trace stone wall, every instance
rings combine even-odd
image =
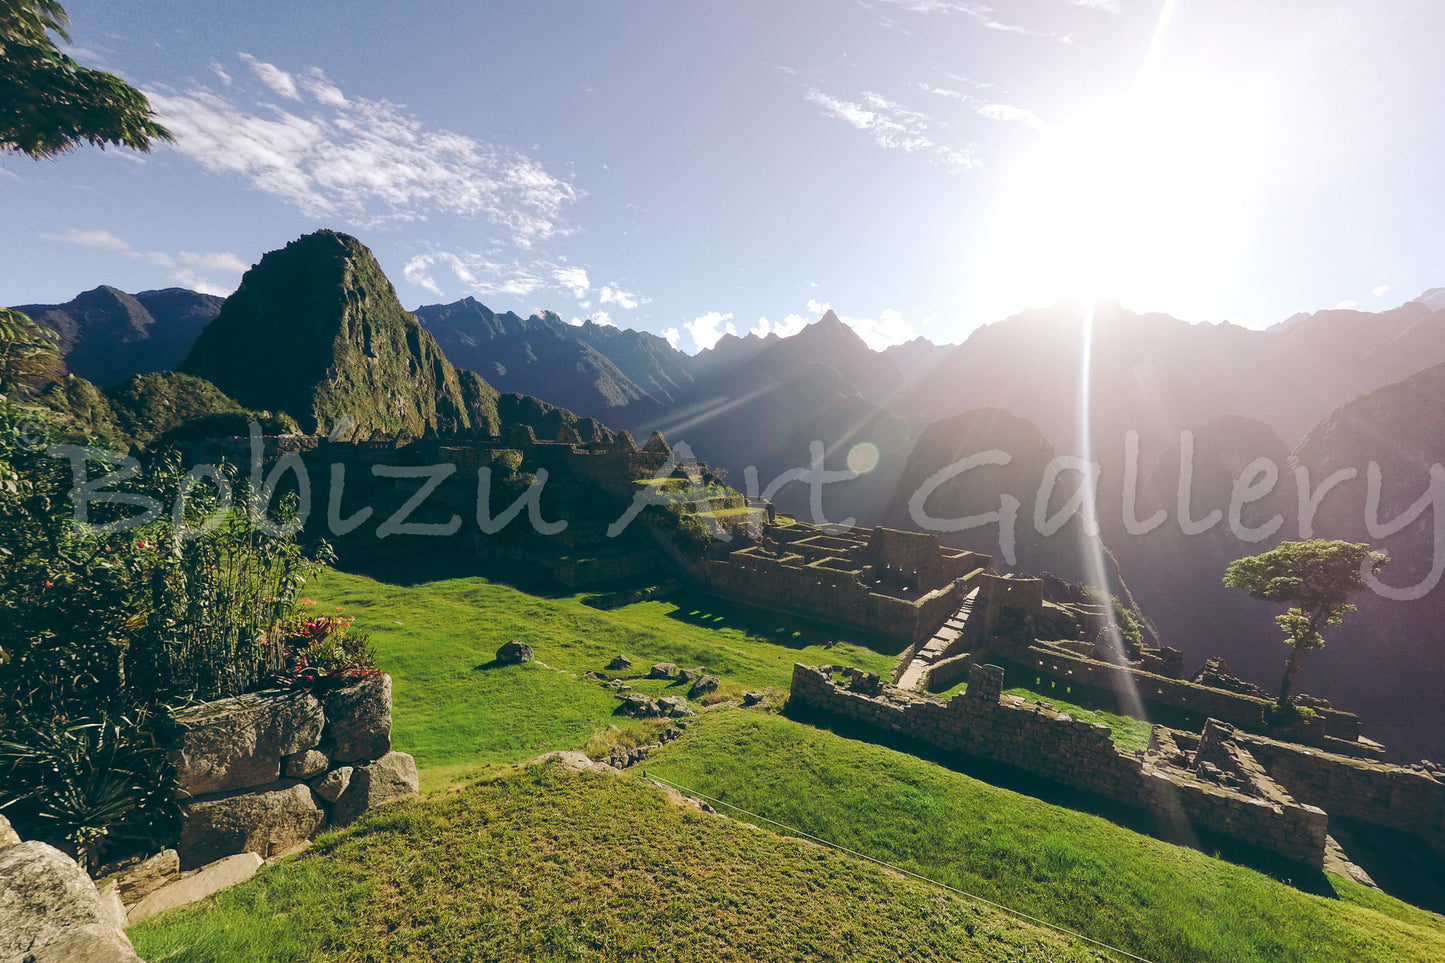
[[[310,838],[328,825],[345,826],[372,807],[418,790],[415,762],[410,755],[391,751],[391,679],[379,673],[353,685],[316,696],[308,692],[258,693],[222,700],[177,713],[176,720],[183,728],[170,752],[182,797],[182,818],[178,850],[183,868],[196,867],[229,855],[251,852],[267,859]]]
[[[1191,827],[1318,868],[1323,863],[1327,818],[1322,809],[1295,801],[1254,763],[1250,776],[1258,785],[1250,786],[1212,761],[1224,757],[1217,747],[1208,758],[1191,759],[1176,750],[1123,754],[1115,747],[1110,729],[1013,696],[1002,696],[1003,670],[991,665],[972,665],[968,689],[947,701],[878,685],[876,679],[854,671],[851,685],[833,682],[834,667],[794,665],[791,699],[804,708],[899,734],[943,750],[1004,764],[1110,800],[1145,809],[1168,820],[1185,819]],[[1228,754],[1249,766],[1248,751],[1235,743]]]
[[[1264,730],[1263,710],[1270,705],[1269,700],[1167,677],[1074,654],[1045,643],[1035,643],[1010,648],[998,653],[1028,671],[1060,682],[1121,694],[1132,693],[1147,706],[1153,705],[1218,719],[1255,732]],[[1360,719],[1351,713],[1330,709],[1316,710],[1321,721],[1319,733],[1301,733],[1312,742],[1323,745],[1327,740],[1354,741],[1361,733]]]
[[[1271,777],[1296,798],[1323,808],[1331,814],[1398,830],[1420,837],[1445,859],[1445,771],[1423,765],[1404,767],[1344,756],[1282,742],[1251,734],[1240,734],[1239,741],[1268,768]]]

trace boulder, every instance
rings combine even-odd
[[[742,704],[746,707],[754,706],[760,703],[764,700],[765,696],[763,692],[755,691],[743,692]]]
[[[688,669],[682,669],[679,674],[680,678],[684,681],[691,682],[695,682],[705,674],[705,669],[701,666]]]
[[[632,661],[620,653],[605,667],[609,670],[620,670],[632,667]]]
[[[498,664],[505,665],[518,664],[534,660],[534,653],[532,647],[520,641],[514,640],[505,643],[496,651],[495,660]]]
[[[348,787],[354,768],[350,766],[342,766],[328,773],[320,779],[313,783],[312,787],[316,794],[328,803],[334,803]]]
[[[694,698],[716,691],[720,684],[718,677],[711,675],[705,674],[697,678],[689,691],[688,696]]]
[[[310,838],[325,825],[326,816],[309,787],[304,783],[282,780],[269,787],[183,802],[181,834],[177,848],[183,868],[194,868],[233,854],[252,852],[264,859]]]
[[[195,796],[272,783],[280,777],[281,758],[319,745],[324,722],[322,704],[307,692],[248,694],[177,713],[176,720],[185,727],[170,754],[176,769],[177,784],[182,793]]]
[[[21,963],[25,961],[93,961],[97,963],[140,963],[133,947],[94,884],[74,860],[53,847],[38,841],[29,841],[10,846],[0,853],[0,963]]]
[[[661,714],[671,717],[690,716],[694,714],[684,697],[669,696],[658,699],[657,703]]]
[[[655,717],[661,714],[658,703],[650,697],[640,693],[630,693],[623,697],[622,702],[616,711],[620,714],[636,718],[644,718]]]
[[[672,663],[659,663],[653,665],[649,672],[649,678],[675,678],[678,674],[678,669],[676,665]]]
[[[330,747],[330,764],[335,764],[378,759],[391,751],[392,699],[391,677],[379,672],[363,679],[357,684],[328,693],[323,701],[327,723],[326,737]]]
[[[327,752],[316,749],[308,749],[285,758],[282,768],[282,775],[288,778],[308,780],[327,771],[330,765],[330,757]],[[331,712],[328,706],[326,713],[329,721],[331,718]]]
[[[159,888],[131,907],[127,914],[128,922],[132,924],[166,910],[191,903],[243,881],[254,875],[264,860],[252,851],[223,858],[205,866],[194,874]]]
[[[333,809],[333,823],[345,827],[372,808],[397,799],[418,794],[419,784],[417,771],[413,757],[405,753],[391,752],[371,764],[353,769],[348,785],[335,802]]]
[[[155,855],[123,864],[97,878],[97,885],[115,885],[123,902],[134,903],[167,883],[170,877],[180,869],[178,852],[173,849],[166,849]]]
[[[6,817],[0,814],[0,852],[13,845],[17,845],[22,841]]]

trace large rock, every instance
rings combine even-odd
[[[351,776],[354,770],[352,766],[342,766],[328,773],[323,777],[312,784],[313,791],[326,802],[333,803],[344,793],[350,782]]]
[[[19,837],[6,817],[0,814],[0,851],[14,845],[18,845],[21,841]]]
[[[170,756],[176,767],[178,788],[184,793],[195,796],[272,783],[280,777],[281,758],[317,746],[325,723],[321,703],[309,693],[278,694],[253,694],[222,700],[176,714],[176,720],[186,726]]]
[[[264,861],[252,851],[227,857],[205,866],[194,874],[170,883],[152,892],[130,908],[127,914],[128,922],[132,924],[166,910],[191,903],[243,881],[254,875]]]
[[[348,785],[333,805],[332,822],[339,826],[349,825],[368,810],[393,800],[419,793],[419,783],[417,771],[413,757],[405,753],[391,752],[371,764],[353,769]]]
[[[129,940],[115,922],[92,881],[71,858],[45,843],[30,841],[11,846],[0,852],[0,963],[87,961],[96,963],[140,963]]]
[[[622,715],[638,718],[649,718],[661,715],[662,711],[657,702],[650,697],[640,693],[630,693],[624,696],[621,704],[616,711]]]
[[[194,868],[230,855],[251,852],[266,858],[309,839],[325,825],[326,816],[308,785],[284,779],[270,787],[189,801],[182,804],[181,838],[177,846],[182,868]]]
[[[333,691],[324,697],[324,710],[327,721],[326,740],[332,747],[330,754],[331,765],[379,758],[391,751],[392,699],[391,676],[380,673],[368,677],[351,686]]]
[[[495,653],[495,661],[501,665],[509,665],[532,661],[534,657],[534,652],[531,646],[516,640],[512,640],[502,645]]]
[[[285,758],[282,768],[282,774],[287,778],[308,780],[327,771],[330,766],[330,757],[327,753],[318,749],[308,749]],[[328,709],[327,715],[329,720],[331,715]]]

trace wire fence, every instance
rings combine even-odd
[[[1100,948],[1123,959],[1140,963],[1152,963],[1148,959],[1066,928],[918,873],[851,849],[724,801],[707,795],[699,791],[643,770],[643,777],[717,806],[722,806],[748,817],[778,828],[788,835],[816,843],[919,880],[959,896],[988,905],[1018,919],[1047,928],[1069,937]]]

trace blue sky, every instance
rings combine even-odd
[[[380,3],[373,0],[223,3],[71,0],[73,55],[142,87],[179,138],[147,155],[85,147],[52,162],[0,157],[0,202],[10,229],[0,232],[0,303],[63,301],[102,282],[132,291],[178,284],[226,294],[260,255],[321,226],[354,233],[373,249],[407,307],[474,296],[496,310],[545,310],[666,334],[690,352],[728,330],[794,330],[830,306],[876,347],[917,335],[957,342],[976,326],[1067,296],[1115,297],[1132,309],[1263,327],[1299,311],[1347,305],[1379,311],[1445,283],[1440,226],[1445,223],[1445,86],[1439,79],[1445,5],[1435,1],[1056,0],[796,0]]]

